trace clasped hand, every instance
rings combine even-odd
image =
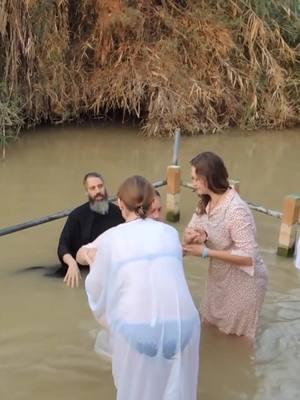
[[[204,247],[204,243],[207,239],[207,233],[202,229],[186,228],[184,232],[183,242],[182,247],[183,245],[183,255],[203,256],[202,255],[202,254]]]

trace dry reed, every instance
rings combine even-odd
[[[300,12],[297,0],[190,0],[50,0],[43,2],[32,0],[1,0],[0,5],[0,80],[5,90],[0,91],[0,135],[2,143],[6,142],[7,127],[18,129],[42,122],[58,123],[84,116],[106,116],[112,111],[120,111],[140,120],[146,135],[172,135],[175,127],[180,127],[185,134],[210,133],[231,126],[246,128],[275,128],[289,126],[300,122],[300,43]]]

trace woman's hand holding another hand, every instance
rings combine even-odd
[[[197,256],[202,256],[204,248],[206,248],[206,246],[202,244],[184,244],[183,247],[183,253],[184,255]]]

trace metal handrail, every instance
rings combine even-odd
[[[60,219],[66,217],[72,212],[74,208],[70,209],[59,212],[42,217],[19,224],[4,228],[0,229],[0,236],[8,235],[9,234],[23,230],[46,223]],[[153,186],[156,188],[166,185],[166,180],[163,180],[153,183]],[[117,197],[113,196],[114,197],[109,197],[109,201],[116,201]]]
[[[264,207],[247,201],[245,202],[248,204],[249,208],[253,210],[264,214],[267,215],[275,217],[279,219],[282,219],[283,213],[279,211]],[[182,186],[191,189],[193,189],[193,187],[191,183],[182,182],[181,185]],[[298,225],[300,225],[300,223],[298,220]]]

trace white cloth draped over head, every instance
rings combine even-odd
[[[137,219],[110,229],[96,239],[90,246],[97,248],[97,254],[86,281],[86,288],[89,304],[97,320],[105,320],[112,336],[112,352],[113,374],[118,393],[117,400],[196,400],[199,357],[200,320],[198,312],[194,305],[184,274],[182,258],[182,250],[177,231],[168,225],[147,218],[146,220]]]

